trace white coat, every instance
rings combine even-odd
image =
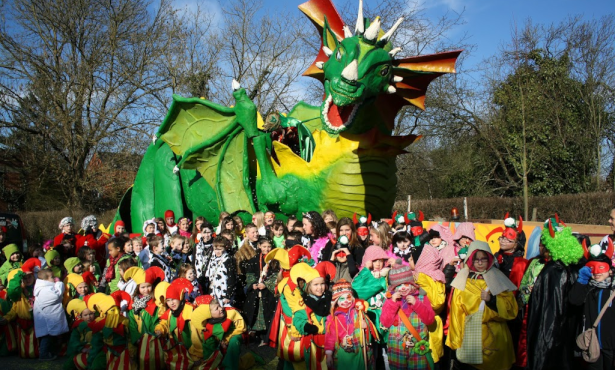
[[[65,313],[62,304],[62,299],[64,291],[64,285],[61,281],[55,283],[44,280],[37,279],[34,289],[34,304],[33,309],[34,327],[37,339],[46,335],[57,336],[69,331]]]

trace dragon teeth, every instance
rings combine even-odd
[[[333,126],[330,122],[328,118],[328,113],[333,99],[330,94],[324,105],[321,113],[328,128],[334,132],[338,132],[344,128],[347,128],[351,126],[361,104],[355,104],[351,113],[347,121],[338,127]]]

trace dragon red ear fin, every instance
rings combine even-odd
[[[523,231],[523,219],[520,215],[519,217],[519,222],[517,228],[517,232],[520,233]]]
[[[504,217],[505,221],[508,217],[509,219],[509,212],[507,212]]]
[[[393,216],[392,214],[392,218],[395,222],[396,221],[396,217],[398,212],[396,211],[398,210],[394,211]]]
[[[371,214],[368,213],[367,223],[368,225],[371,224],[372,218]]]
[[[608,258],[611,259],[612,259],[614,253],[614,249],[613,240],[612,241],[610,237],[607,237],[608,241],[608,245],[607,249],[605,253]]]
[[[584,239],[583,238],[581,245],[582,243],[583,251],[585,259],[589,260],[590,254],[586,244],[586,240]]]
[[[358,224],[357,215],[356,211],[353,215],[353,221],[355,225]]]
[[[551,238],[555,238],[555,232],[552,224],[552,220],[550,218],[548,223],[549,231]]]
[[[423,222],[424,218],[424,216],[423,212],[419,210],[418,221]]]

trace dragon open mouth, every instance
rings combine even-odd
[[[322,115],[327,126],[332,131],[337,132],[350,127],[357,113],[360,104],[352,104],[344,106],[338,106],[333,103],[333,99],[331,95],[329,95],[324,104],[322,111]]]

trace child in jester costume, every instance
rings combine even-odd
[[[0,357],[8,356],[12,352],[17,348],[16,335],[15,330],[15,326],[13,323],[9,323],[2,325],[0,320]],[[6,290],[1,292],[5,294],[0,299],[0,316],[6,316],[10,311],[12,306],[6,295]]]
[[[71,300],[66,307],[66,312],[73,321],[71,329],[72,330],[66,353],[67,359],[64,365],[64,370],[85,370],[87,367],[87,358],[91,349],[92,331],[88,325],[95,320],[95,313],[87,308],[87,301],[91,295],[88,295],[85,300],[77,299]]]
[[[527,350],[528,368],[535,369],[553,369],[564,370],[573,368],[574,364],[573,352],[576,347],[575,340],[577,332],[577,320],[583,315],[580,308],[569,303],[569,294],[576,279],[581,266],[577,265],[583,256],[583,248],[570,229],[557,217],[547,219],[542,230],[541,242],[549,252],[550,258],[536,279],[528,306],[527,331]]]
[[[277,350],[277,355],[284,364],[284,369],[293,369],[293,363],[301,363],[304,355],[302,348],[301,342],[295,341],[290,337],[298,338],[301,336],[293,324],[293,312],[302,309],[301,303],[302,303],[301,293],[297,285],[290,277],[290,270],[300,261],[306,261],[312,259],[308,250],[300,245],[296,245],[287,251],[286,250],[277,248],[271,251],[266,257],[267,262],[273,259],[279,261],[282,272],[282,279],[278,284],[275,291],[280,295],[272,323],[269,340],[269,345]]]
[[[212,296],[206,295],[199,297],[199,305],[192,313],[191,321],[199,336],[199,343],[202,343],[202,347],[203,361],[198,365],[197,369],[201,370],[218,369],[239,369],[241,346],[241,334],[245,332],[245,325],[242,317],[234,308],[224,308]]]
[[[88,369],[97,370],[131,370],[136,369],[136,364],[130,361],[129,343],[128,320],[122,316],[115,300],[110,296],[100,293],[96,293],[88,299],[87,306],[90,311],[96,311],[99,316],[96,320],[89,323],[88,326],[92,332],[91,349],[88,356]]]
[[[291,280],[298,288],[298,292],[301,296],[298,306],[293,307],[292,325],[294,330],[290,332],[291,337],[297,338],[300,342],[303,355],[301,361],[294,361],[292,364],[295,369],[304,369],[317,370],[326,368],[326,360],[324,350],[325,319],[330,314],[331,300],[331,292],[327,289],[325,273],[326,269],[322,268],[323,274],[306,263],[299,263],[291,268],[290,274]],[[321,262],[331,264],[330,262]]]
[[[169,339],[166,352],[166,366],[171,370],[187,370],[193,366],[193,360],[189,355],[188,351],[192,345],[190,320],[193,309],[191,305],[185,301],[185,295],[192,292],[193,286],[188,280],[180,278],[173,281],[166,290],[166,304],[167,310],[160,317],[160,322],[155,328],[155,334],[158,336],[165,335]]]
[[[367,306],[366,301],[354,299],[351,283],[341,278],[332,288],[332,314],[328,316],[326,324],[325,345],[326,360],[328,369],[346,367],[354,369],[370,369],[374,367],[371,345],[372,340],[378,341],[377,329],[366,314]]]
[[[14,321],[16,324],[16,330],[17,346],[19,350],[19,356],[22,358],[36,358],[39,356],[38,345],[38,341],[35,337],[33,315],[32,317],[34,299],[33,290],[36,278],[34,274],[40,269],[40,260],[37,258],[30,258],[24,262],[20,269],[17,269],[10,272],[7,278],[8,283],[7,292],[7,296],[12,305],[10,310],[0,321],[0,325],[5,325]]]
[[[137,284],[137,288],[134,294],[131,308],[127,314],[129,322],[130,343],[136,347],[136,354],[137,358],[134,362],[139,363],[139,369],[146,370],[154,370],[163,367],[165,362],[165,354],[162,341],[156,333],[156,327],[159,323],[160,310],[156,303],[154,296],[154,290],[157,284],[165,279],[164,273],[159,267],[151,267],[146,270],[136,267],[131,267],[124,274],[124,278],[133,280]]]

